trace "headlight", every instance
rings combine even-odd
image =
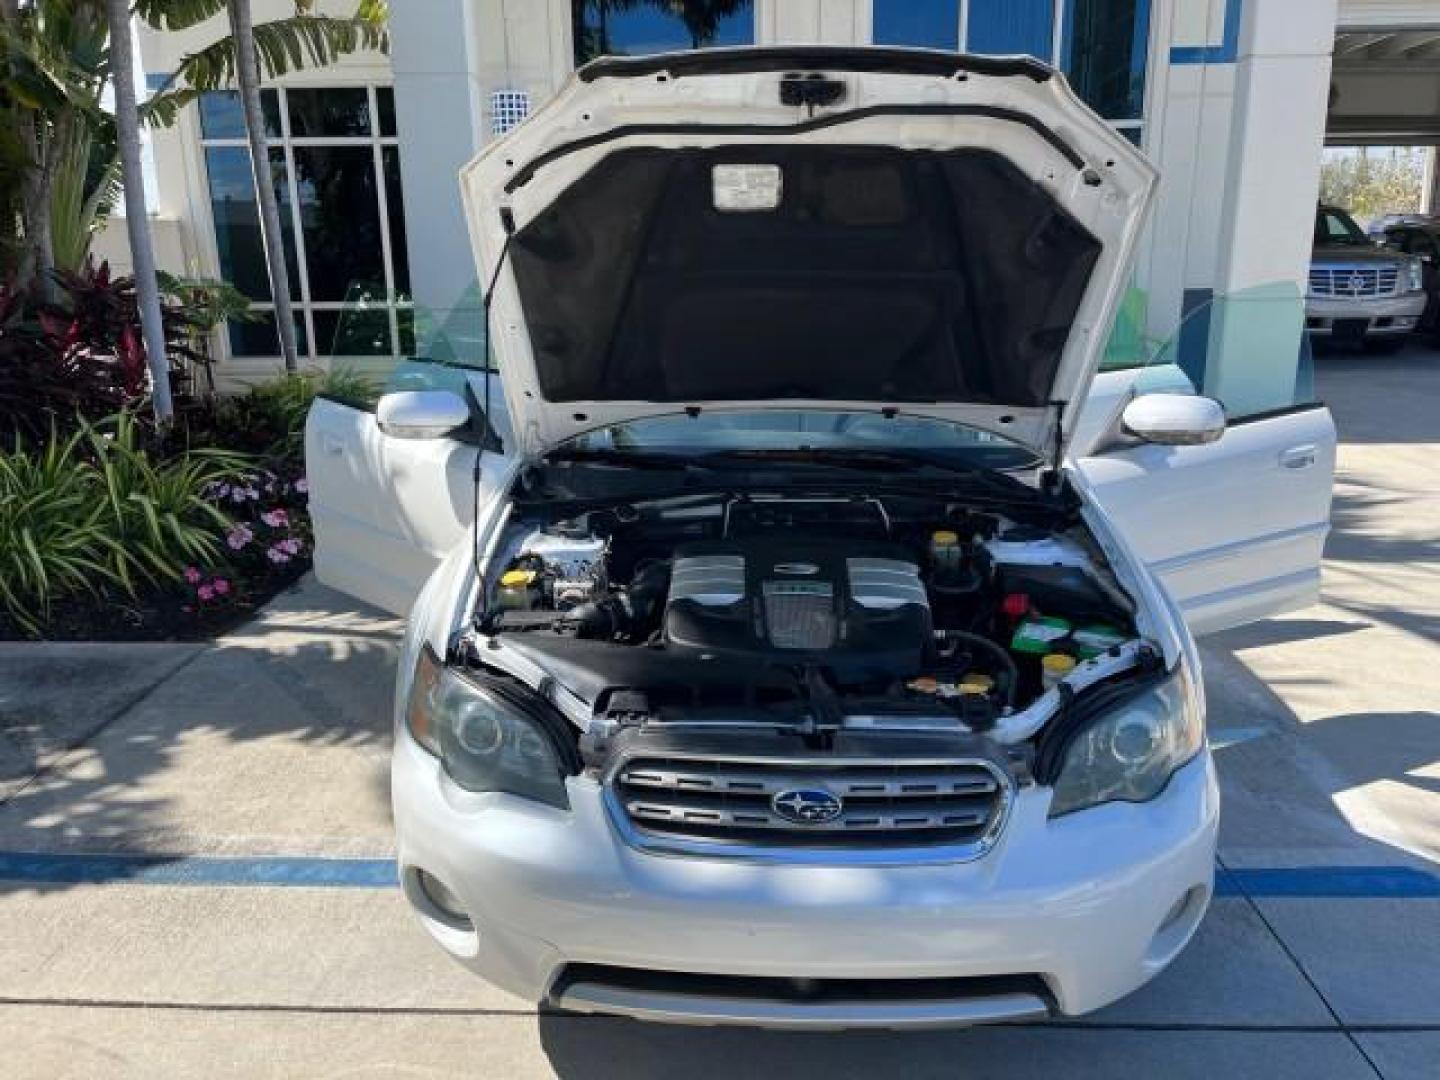
[[[474,792],[505,792],[564,809],[568,807],[559,743],[532,707],[528,709],[517,691],[475,683],[443,665],[429,648],[422,650],[407,708],[408,728],[417,742],[439,758],[447,774],[461,787]]]
[[[1408,265],[1408,271],[1409,291],[1419,291],[1424,288],[1423,265],[1419,259],[1411,259]]]
[[[1204,742],[1202,702],[1182,664],[1162,682],[1144,689],[1098,716],[1070,740],[1056,781],[1049,815],[1054,817],[1110,801],[1144,802],[1158,796],[1173,774],[1197,754]]]

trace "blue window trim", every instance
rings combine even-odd
[[[1222,42],[1218,45],[1208,46],[1186,46],[1172,47],[1170,51],[1170,64],[1175,65],[1191,65],[1213,63],[1234,63],[1238,56],[1240,24],[1243,0],[1226,0],[1226,8]]]

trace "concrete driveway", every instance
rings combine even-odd
[[[1440,590],[1440,353],[1414,349],[1394,358],[1319,357],[1319,389],[1338,417],[1343,443],[1323,604],[1207,642],[1212,729],[1226,795],[1219,897],[1196,942],[1168,973],[1131,999],[1083,1021],[923,1035],[867,1034],[798,1035],[673,1028],[617,1020],[549,1017],[472,979],[443,956],[409,918],[391,881],[386,773],[389,699],[399,625],[310,583],[280,600],[258,621],[213,646],[17,646],[0,650],[0,1073],[9,1078],[250,1076],[699,1077],[721,1076],[1102,1077],[1432,1078],[1440,1075]]]

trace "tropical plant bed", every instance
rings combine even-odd
[[[126,410],[96,421],[77,416],[67,433],[52,424],[50,438],[0,447],[0,640],[190,641],[212,638],[244,621],[308,570],[313,543],[303,465],[303,426],[310,403],[319,391],[362,403],[374,397],[373,386],[348,373],[281,376],[239,397],[194,404],[169,436],[159,436],[141,411]]]
[[[309,569],[312,542],[304,477],[286,472],[233,467],[223,451],[204,450],[176,454],[170,471],[187,470],[187,481],[198,486],[198,498],[179,512],[180,524],[195,531],[180,534],[162,529],[157,540],[142,529],[123,536],[108,555],[92,541],[76,549],[85,552],[68,587],[40,604],[0,611],[0,640],[192,641],[212,638],[240,624]],[[141,497],[152,503],[162,521],[178,511],[155,498],[160,484],[152,481]],[[55,545],[43,545],[49,575],[72,568],[56,559]],[[220,471],[213,480],[196,477],[190,458]],[[119,531],[108,516],[96,524],[112,535]],[[106,469],[104,483],[126,483]]]
[[[295,583],[311,565],[307,556],[260,579],[234,578],[232,590],[218,602],[197,605],[193,588],[166,587],[141,590],[135,598],[122,593],[72,596],[55,602],[40,639],[54,641],[153,642],[205,641],[226,634],[254,616],[269,601]],[[0,641],[33,641],[37,638],[0,614]]]

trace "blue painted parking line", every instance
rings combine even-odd
[[[394,888],[398,882],[396,866],[392,859],[267,856],[244,857],[95,854],[64,852],[0,852],[0,882],[40,884],[121,884],[244,887]],[[1217,869],[1216,896],[1227,897],[1331,899],[1403,899],[1440,898],[1440,874],[1409,867],[1360,866],[1224,869]]]
[[[135,855],[56,852],[32,853],[0,852],[0,881],[58,884],[124,883],[159,885],[340,887],[375,888],[396,886],[398,881],[395,862],[387,857],[374,859],[272,856],[246,857]]]
[[[1222,896],[1247,896],[1255,898],[1360,899],[1399,899],[1440,898],[1440,875],[1416,868],[1373,866],[1339,866],[1333,867],[1249,868],[1222,868],[1217,872],[1216,894]]]

